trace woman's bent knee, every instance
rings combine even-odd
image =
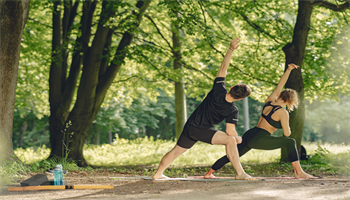
[[[287,140],[289,145],[296,145],[296,142],[294,138],[286,138],[289,140]]]

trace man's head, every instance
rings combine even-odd
[[[251,89],[248,85],[244,84],[237,84],[233,86],[232,86],[230,91],[229,92],[230,95],[235,99],[242,99],[250,95],[251,93]]]

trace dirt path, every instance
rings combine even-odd
[[[86,174],[79,172],[72,172],[66,178],[69,185],[80,184],[103,184],[114,185],[114,189],[108,190],[71,190],[47,191],[7,192],[7,186],[1,186],[0,197],[1,200],[23,199],[27,200],[36,199],[44,200],[55,199],[93,199],[98,200],[121,199],[164,199],[168,200],[177,199],[185,200],[190,199],[213,200],[240,199],[238,200],[267,199],[271,200],[282,199],[292,200],[299,199],[335,199],[346,200],[350,199],[350,180],[346,177],[325,177],[321,179],[308,180],[292,179],[270,179],[255,181],[231,181],[227,182],[201,181],[160,181],[146,180],[138,178],[121,178],[122,174]]]

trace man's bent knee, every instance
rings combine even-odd
[[[227,145],[236,145],[237,143],[235,137],[231,136],[228,136],[227,139]]]

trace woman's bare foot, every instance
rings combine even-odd
[[[168,179],[170,178],[166,176],[162,174],[159,176],[154,175],[152,178],[155,180],[160,179]]]
[[[212,173],[216,172],[214,171],[216,170],[211,169],[204,175],[204,179],[206,179],[215,178],[215,177]]]
[[[215,176],[211,174],[212,175],[206,175],[205,174],[204,179],[212,179],[217,178]]]
[[[237,180],[259,180],[256,178],[252,177],[249,175],[245,173],[244,173],[240,175],[236,175],[235,178]]]
[[[301,178],[310,179],[319,178],[314,176],[313,176],[304,172],[303,172],[299,174],[295,173],[294,177],[297,178]]]

